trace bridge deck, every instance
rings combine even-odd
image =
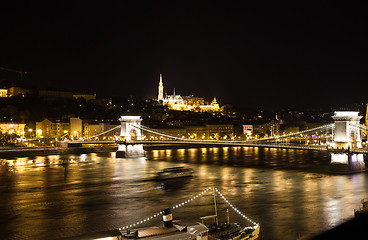
[[[317,150],[321,151],[322,150],[327,150],[325,146],[315,146],[301,145],[283,144],[261,143],[251,143],[243,141],[223,141],[217,140],[219,141],[203,140],[187,140],[183,141],[175,140],[162,140],[158,141],[144,140],[132,140],[134,141],[122,142],[117,142],[117,144],[139,144],[150,145],[165,144],[169,145],[174,144],[189,144],[198,145],[221,146],[235,146],[258,147],[279,148],[296,149]]]
[[[324,151],[331,150],[326,148],[326,146],[315,145],[293,144],[288,144],[266,143],[260,143],[241,141],[208,140],[191,140],[187,139],[182,141],[180,140],[142,140],[120,141],[74,141],[69,143],[74,144],[72,143],[81,144],[130,144],[159,145],[179,145],[179,144],[207,146],[237,146],[254,147],[277,148],[291,149],[312,150]],[[355,149],[354,152],[359,153],[368,153],[368,149]]]

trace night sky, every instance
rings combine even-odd
[[[367,43],[367,8],[352,1],[294,1],[294,5],[280,1],[241,1],[193,1],[132,1],[17,1],[0,5],[0,66],[27,71],[26,84],[42,88],[61,88],[107,95],[134,96],[138,98],[156,97],[159,74],[163,73],[165,90],[170,95],[175,87],[177,94],[202,96],[208,101],[215,95],[220,105],[229,104],[241,107],[277,107],[284,106],[315,107],[357,102],[367,102]],[[0,76],[8,75],[1,71]]]

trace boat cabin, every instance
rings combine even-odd
[[[153,227],[141,229],[133,230],[122,234],[122,240],[129,239],[134,239],[157,240],[208,240],[208,228],[202,224],[199,223],[194,225],[186,226],[174,224],[173,227],[168,228],[164,227]]]

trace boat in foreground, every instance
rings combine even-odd
[[[202,222],[195,222],[188,224],[182,224],[174,220],[172,215],[171,208],[168,208],[152,216],[132,224],[124,226],[116,230],[105,232],[105,234],[95,234],[95,238],[93,235],[70,238],[74,240],[88,239],[113,240],[139,239],[152,240],[233,240],[254,240],[258,239],[260,231],[260,225],[251,220],[237,209],[214,187],[209,187],[201,193],[194,196],[186,201],[172,207],[172,209],[176,209],[202,196],[211,189],[213,189],[214,208],[216,214],[199,218]],[[228,205],[244,219],[252,224],[249,226],[242,226],[238,223],[234,223],[230,222],[229,212],[227,208],[227,222],[219,223],[217,208],[216,196],[220,196]],[[159,226],[147,227],[138,227],[161,215],[162,214],[163,221]]]
[[[141,239],[164,240],[231,240],[255,240],[259,238],[260,230],[260,225],[251,220],[247,217],[231,204],[229,202],[215,187],[209,187],[201,193],[191,198],[186,201],[172,207],[174,209],[181,207],[201,196],[212,189],[213,190],[214,210],[215,214],[213,215],[202,217],[200,218],[201,222],[197,222],[192,224],[181,224],[173,220],[171,208],[164,209],[163,211],[151,217],[138,222],[136,224],[140,224],[162,214],[163,218],[163,225],[161,226],[142,228],[134,228],[135,224],[121,228],[122,235],[120,239]],[[251,223],[251,226],[242,226],[238,223],[234,223],[230,222],[229,212],[227,208],[227,221],[219,224],[216,196],[220,196],[228,205],[244,219]]]
[[[254,240],[258,239],[260,227],[258,226],[241,228],[240,225],[235,224],[226,226],[224,225],[214,228],[216,229],[208,228],[205,224],[199,223],[188,225],[184,225],[173,223],[172,227],[155,227],[143,228],[126,232],[122,234],[121,238],[115,238],[123,240],[130,239],[141,239],[164,240],[190,240],[194,239],[199,240],[223,240],[227,239],[238,240]]]

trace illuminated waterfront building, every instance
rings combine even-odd
[[[158,88],[158,96],[157,100],[163,104],[163,105],[167,105],[171,110],[184,111],[191,111],[212,112],[216,112],[221,110],[221,109],[215,97],[213,99],[211,103],[209,104],[205,104],[203,98],[199,97],[196,97],[192,95],[188,96],[184,96],[178,95],[175,92],[175,88],[172,95],[166,95],[164,98],[163,93],[163,87],[162,74],[160,74],[160,80]]]
[[[30,89],[26,89],[18,87],[11,87],[6,90],[8,90],[7,93],[8,97],[10,97],[18,95],[23,96],[28,94],[32,94],[33,92],[34,91]]]
[[[57,120],[53,122],[47,118],[40,122],[36,122],[36,138],[60,138],[69,135],[70,123]]]
[[[6,89],[0,89],[0,97],[8,97],[8,90]]]
[[[1,122],[0,125],[0,132],[4,133],[8,133],[10,134],[14,133],[20,136],[24,136],[24,132],[25,126],[27,124],[22,123],[6,122]]]
[[[82,121],[81,119],[76,117],[72,117],[71,119],[70,117],[70,131],[69,136],[72,138],[78,138],[82,137],[82,132],[83,128]]]
[[[183,138],[195,139],[202,140],[225,139],[231,139],[234,135],[234,124],[205,124],[203,125],[194,125],[179,127],[171,127],[156,129],[160,132],[172,136]],[[143,131],[144,137],[146,139],[150,139],[152,140],[161,138],[156,135],[147,131]]]
[[[107,131],[113,129],[111,128],[115,128],[118,125],[113,124],[100,122],[96,123],[93,123],[93,120],[87,121],[89,120],[83,120],[83,136],[84,138],[88,138],[99,135],[99,134]],[[106,138],[111,138],[115,136],[116,135],[116,131],[112,131],[105,134],[102,135],[104,136],[100,136],[101,139]]]
[[[78,118],[72,118],[67,122],[57,120],[53,122],[47,118],[40,122],[36,122],[36,137],[39,138],[54,138],[71,137],[78,138],[82,136],[82,120]]]
[[[40,122],[36,122],[36,138],[80,138],[82,137],[87,138],[92,137],[116,127],[118,125],[108,122],[104,122],[104,120],[90,119],[71,118],[68,120],[54,120],[52,121],[47,118]],[[101,136],[101,139],[114,137],[117,131],[112,131],[108,133]]]

